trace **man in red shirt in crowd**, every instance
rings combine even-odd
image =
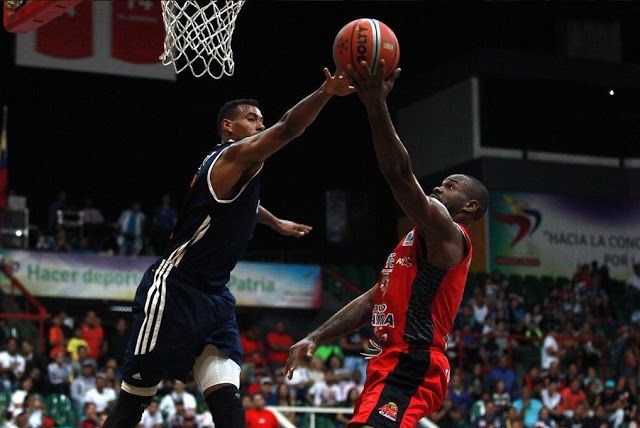
[[[279,425],[275,416],[271,411],[265,408],[265,399],[263,395],[259,393],[255,393],[252,398],[253,408],[246,410],[246,428],[266,427],[269,428],[278,428]]]
[[[260,329],[256,326],[252,326],[240,337],[243,353],[243,361],[246,363],[251,363],[259,367],[264,366],[265,363],[264,346],[260,337]]]
[[[577,379],[573,379],[570,383],[569,387],[564,388],[561,393],[560,410],[568,416],[572,416],[573,412],[578,406],[581,402],[582,403],[586,401],[586,395],[584,391],[580,388],[580,383]]]
[[[292,337],[283,330],[285,330],[285,326],[284,322],[280,321],[275,324],[275,328],[267,334],[266,341],[268,350],[267,357],[267,361],[273,370],[278,367],[283,367],[288,357],[289,347],[293,345],[294,341]]]
[[[94,311],[89,311],[82,326],[82,335],[88,344],[89,346],[89,356],[97,362],[101,358],[104,334],[103,328],[100,325],[100,320]]]

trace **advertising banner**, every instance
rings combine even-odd
[[[16,278],[24,284],[34,296],[46,297],[132,301],[137,287],[145,271],[156,259],[151,257],[119,257],[11,250],[0,250],[4,261],[11,264]],[[240,306],[257,306],[295,308],[316,308],[320,306],[322,286],[321,267],[317,265],[310,265],[240,262],[233,271],[228,285]]]
[[[35,31],[16,35],[16,65],[66,70],[172,80],[176,78],[173,67],[163,66],[159,58],[164,49],[164,39],[165,33],[160,1],[147,0],[116,0],[112,1],[91,1],[83,2]]]
[[[502,192],[492,192],[490,197],[489,222],[489,268],[509,273],[572,277],[578,265],[594,261],[608,266],[611,277],[624,280],[631,274],[633,263],[640,263],[640,200],[617,200],[595,199],[556,195]]]

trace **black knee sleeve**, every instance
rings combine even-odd
[[[128,393],[121,389],[118,400],[114,409],[109,415],[102,428],[133,428],[137,426],[141,419],[143,411],[148,407],[153,397],[149,396],[140,396]]]
[[[245,428],[245,414],[238,388],[233,385],[228,385],[214,391],[206,397],[206,401],[210,409],[214,423],[216,428]]]

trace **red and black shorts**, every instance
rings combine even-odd
[[[420,419],[438,410],[446,396],[449,376],[449,363],[445,355],[440,350],[417,350],[385,349],[382,354],[370,360],[367,371],[367,377],[363,391],[355,406],[354,415],[348,425],[349,428],[367,425],[377,428],[414,428]]]

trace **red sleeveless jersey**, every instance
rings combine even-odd
[[[402,239],[388,257],[379,277],[379,285],[376,290],[371,324],[381,347],[422,348],[434,347],[444,350],[461,302],[472,255],[471,241],[465,227],[458,225],[467,242],[467,253],[461,262],[452,268],[446,269],[433,266],[427,262],[422,242],[415,228]]]

